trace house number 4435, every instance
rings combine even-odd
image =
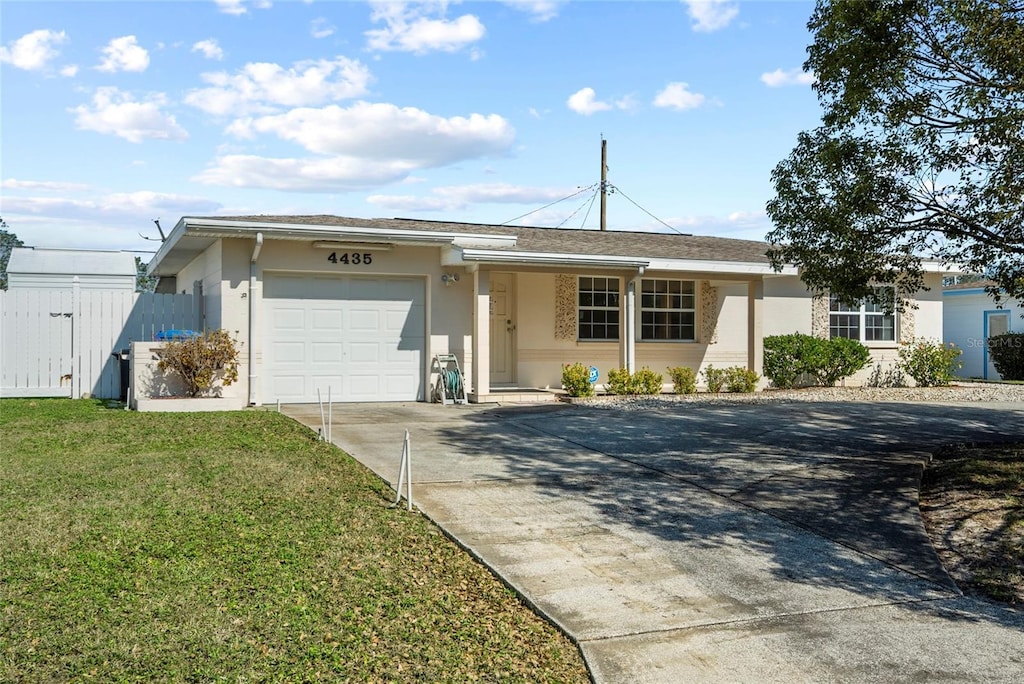
[[[327,259],[329,262],[338,264],[367,265],[371,264],[373,257],[372,253],[363,253],[331,252]]]

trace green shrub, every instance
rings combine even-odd
[[[205,332],[201,335],[170,341],[158,352],[159,360],[157,367],[160,372],[171,372],[182,378],[187,396],[195,397],[220,393],[216,385],[229,386],[238,379],[238,352],[235,342],[228,332],[220,329]]]
[[[631,394],[646,395],[657,395],[662,392],[663,382],[663,378],[662,374],[656,373],[649,368],[645,367],[636,371],[630,379],[630,386]]]
[[[725,387],[729,392],[740,393],[751,393],[755,391],[758,382],[760,378],[760,374],[741,366],[733,366],[725,369]]]
[[[798,333],[764,338],[764,373],[774,386],[780,388],[793,388],[802,375],[810,375],[820,385],[830,386],[866,367],[870,362],[870,350],[859,341],[843,338],[823,339]]]
[[[589,379],[589,367],[585,366],[581,363],[567,364],[563,367],[562,374],[562,388],[570,397],[588,397],[594,395],[594,388]]]
[[[1002,335],[991,337],[987,340],[989,354],[996,369],[999,373],[1003,380],[1024,380],[1024,333],[1007,333]]]
[[[808,372],[807,361],[812,357],[811,348],[825,341],[811,336],[796,333],[787,335],[768,336],[763,339],[763,362],[764,374],[774,387],[785,389],[793,388],[801,375]]]
[[[918,386],[925,387],[948,384],[962,364],[959,358],[963,352],[951,343],[944,346],[941,342],[921,339],[913,343],[904,344],[900,349],[898,367],[908,375],[913,378]]]
[[[630,375],[628,370],[624,368],[613,369],[608,370],[608,380],[605,385],[605,389],[608,393],[616,395],[626,395],[631,394],[630,387]]]
[[[696,392],[696,373],[691,367],[673,367],[667,369],[670,376],[673,382],[673,391],[677,394],[692,394]]]
[[[608,381],[605,386],[608,393],[616,395],[649,395],[660,394],[662,389],[663,376],[654,372],[648,368],[644,367],[631,374],[626,368],[610,369],[608,373]]]
[[[814,367],[810,369],[820,383],[825,386],[833,386],[837,381],[852,375],[866,367],[871,361],[870,350],[863,344],[856,340],[845,338],[834,338],[829,340],[822,340],[821,355],[814,358]]]
[[[708,365],[703,372],[708,392],[716,393],[721,392],[725,385],[727,377],[727,369],[715,369],[712,365]]]

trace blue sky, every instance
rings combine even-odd
[[[168,230],[184,215],[319,214],[598,228],[599,212],[592,187],[600,178],[600,138],[608,139],[608,179],[619,191],[608,197],[608,228],[619,230],[660,230],[761,240],[771,227],[763,208],[772,195],[770,170],[791,151],[799,131],[815,127],[821,114],[807,74],[803,73],[812,3],[763,1],[519,2],[375,2],[207,0],[191,2],[4,2],[0,3],[0,216],[30,246],[154,250],[155,218]]]

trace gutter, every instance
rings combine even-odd
[[[250,269],[249,288],[247,296],[249,301],[248,332],[249,347],[248,351],[249,383],[248,390],[250,406],[254,406],[256,402],[256,382],[259,376],[255,371],[254,346],[254,330],[255,298],[253,294],[255,288],[257,267],[257,263],[264,241],[263,232],[256,232],[255,244],[250,263]]]

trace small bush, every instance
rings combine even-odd
[[[764,374],[775,388],[789,389],[794,387],[799,377],[808,372],[808,362],[814,355],[811,348],[826,341],[811,336],[796,333],[788,335],[766,336],[763,341],[763,362]]]
[[[996,369],[1003,380],[1024,380],[1024,333],[1008,333],[992,337],[987,340],[989,354]]]
[[[673,367],[667,369],[670,376],[673,382],[673,391],[677,394],[692,394],[696,392],[696,373],[691,367]]]
[[[589,367],[585,366],[581,363],[567,364],[563,367],[562,374],[562,388],[570,397],[588,397],[594,395],[594,388],[589,379],[590,372]]]
[[[963,364],[959,359],[962,353],[960,349],[951,343],[944,345],[939,341],[921,340],[900,346],[898,367],[908,375],[913,378],[918,386],[925,387],[949,384],[955,373]]]
[[[704,369],[703,373],[707,387],[708,392],[718,393],[722,391],[726,383],[727,373],[727,369],[717,369],[710,365]]]
[[[631,394],[646,395],[657,395],[662,392],[663,382],[663,378],[662,374],[657,373],[646,367],[636,370],[630,380],[630,384]]]
[[[897,366],[890,366],[886,369],[881,363],[877,363],[872,370],[867,380],[867,387],[885,388],[906,387],[906,380],[903,371]]]
[[[235,342],[226,330],[219,329],[206,332],[198,336],[167,342],[159,354],[160,359],[157,366],[160,372],[170,371],[180,376],[185,386],[187,397],[197,397],[212,393],[219,389],[215,385],[229,386],[238,379],[238,352]]]
[[[631,374],[626,368],[610,369],[608,373],[608,381],[605,386],[607,392],[616,395],[652,395],[661,393],[663,377],[645,367]]]
[[[755,391],[760,375],[754,371],[748,369],[741,366],[733,366],[725,369],[725,387],[729,392],[740,393],[751,393]]]
[[[608,370],[608,380],[605,384],[605,389],[608,393],[616,395],[626,395],[630,394],[630,375],[627,369],[623,368],[613,369]]]
[[[821,384],[827,387],[833,386],[837,381],[850,376],[866,367],[871,361],[870,350],[863,344],[856,340],[844,338],[835,338],[828,340],[823,340],[820,356],[816,357],[812,372]]]

